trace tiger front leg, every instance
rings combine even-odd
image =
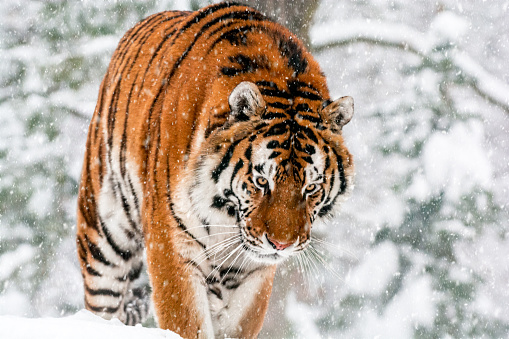
[[[207,291],[202,279],[192,272],[184,261],[183,257],[176,251],[167,227],[156,230],[152,230],[146,234],[147,265],[152,287],[152,298],[157,321],[160,328],[170,330],[177,333],[184,338],[214,338],[214,332],[210,315],[207,297]]]
[[[256,338],[261,330],[271,294],[276,267],[276,265],[271,265],[258,268],[249,273],[241,280],[233,286],[228,288],[228,295],[224,297],[222,308],[217,310],[212,310],[214,331],[216,338],[232,337],[235,338]],[[209,299],[218,297],[214,294],[209,294]],[[211,299],[210,305],[215,305]]]

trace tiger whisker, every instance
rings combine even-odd
[[[216,249],[213,254],[211,254],[212,259],[214,263],[222,260],[232,252],[225,251],[229,248],[230,248],[235,245],[239,241],[232,241],[232,242],[225,246],[221,248]]]
[[[210,272],[206,278],[206,280],[208,280],[210,276],[219,271],[219,270],[228,259],[239,250],[242,246],[242,244],[239,244],[236,248],[227,255],[225,259]]]
[[[208,248],[192,259],[191,259],[190,263],[187,264],[187,266],[190,266],[192,262],[196,263],[197,265],[198,266],[206,260],[217,253],[227,248],[236,242],[240,240],[240,235],[237,235],[230,237],[219,242],[213,245],[209,248]]]
[[[234,279],[236,278],[239,272],[241,272],[244,266],[251,261],[249,257],[250,256],[245,255],[243,260],[240,266],[239,267],[239,268],[235,274],[233,278]]]
[[[228,269],[224,275],[220,282],[222,285],[222,283],[224,279],[228,274],[232,268],[235,263],[242,254],[242,252],[241,250],[230,264],[228,267]]]
[[[340,252],[346,253],[347,254],[357,261],[359,261],[358,257],[356,256],[354,252],[345,248],[339,246],[335,244],[319,238],[311,236],[311,242],[313,242],[313,241],[330,247]]]
[[[332,267],[322,256],[317,250],[317,249],[310,245],[309,247],[310,251],[314,256],[324,267],[327,271],[332,274],[341,281],[344,282],[344,280]]]
[[[304,252],[299,252],[297,256],[296,255],[296,259],[298,263],[298,268],[301,273],[304,277],[306,282],[307,287],[311,286],[310,278],[309,273],[304,266],[303,257],[305,255]]]
[[[318,277],[320,276],[318,268],[316,264],[313,260],[311,256],[309,251],[305,251],[304,253],[303,251],[303,258],[308,271],[310,276],[318,282]],[[309,281],[313,280],[310,277]],[[313,275],[313,271],[315,272]]]
[[[182,241],[183,243],[192,242],[197,240],[201,240],[206,238],[210,238],[210,237],[222,235],[229,234],[240,234],[237,232],[222,232],[218,233],[212,234],[209,235],[196,238]]]
[[[237,228],[240,226],[234,225],[207,225],[203,224],[205,225],[201,225],[187,228],[176,233],[175,232],[175,236],[180,235],[178,234],[186,233],[190,230],[197,229],[197,228],[216,227],[233,228]]]

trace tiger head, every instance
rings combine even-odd
[[[194,169],[196,179],[190,190],[190,196],[196,211],[204,222],[219,224],[236,224],[240,228],[242,247],[253,260],[274,264],[306,248],[311,239],[310,234],[313,224],[332,215],[351,190],[353,178],[353,164],[352,157],[344,145],[341,133],[342,126],[349,122],[353,114],[353,99],[349,96],[333,101],[318,102],[316,107],[297,98],[289,98],[288,108],[283,114],[280,110],[272,110],[266,103],[259,87],[254,83],[245,81],[236,86],[231,93],[228,100],[229,105],[228,120],[224,125],[216,129],[207,137]]]

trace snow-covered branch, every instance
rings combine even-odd
[[[437,52],[443,46],[454,41],[459,37],[442,27],[434,27],[427,33],[422,33],[407,25],[382,22],[352,20],[333,24],[315,25],[311,31],[311,43],[315,52],[319,52],[330,48],[350,45],[361,42],[381,47],[400,49],[416,55],[423,59],[438,70],[443,71],[442,60]],[[457,47],[448,50],[447,58],[450,63],[450,70],[457,76],[463,78],[464,83],[486,100],[509,113],[509,85],[492,75],[466,53]],[[450,16],[446,20],[456,20]]]

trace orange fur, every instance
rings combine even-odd
[[[98,103],[90,126],[78,202],[78,251],[87,289],[86,298],[93,300],[109,300],[118,293],[114,288],[108,296],[100,282],[110,268],[119,271],[120,289],[129,289],[130,275],[136,275],[130,263],[141,248],[136,243],[136,229],[127,232],[126,243],[115,248],[116,235],[110,236],[101,221],[100,212],[107,209],[98,202],[105,194],[104,183],[110,179],[119,206],[139,206],[141,224],[155,309],[160,327],[175,331],[185,338],[208,337],[207,312],[202,311],[196,288],[196,282],[185,251],[200,251],[200,246],[195,243],[188,244],[189,236],[182,232],[180,216],[186,214],[176,206],[183,198],[179,187],[188,175],[199,170],[201,160],[224,155],[235,140],[240,140],[232,158],[243,157],[248,147],[261,147],[261,138],[251,142],[246,139],[264,118],[255,116],[248,121],[235,121],[230,112],[228,98],[236,86],[243,81],[259,84],[264,81],[286,93],[293,91],[289,84],[291,80],[299,83],[301,96],[283,98],[289,109],[306,108],[313,120],[299,119],[299,126],[313,130],[320,139],[316,147],[333,150],[343,162],[343,180],[348,181],[353,173],[352,158],[344,146],[342,136],[328,127],[329,122],[322,111],[322,102],[330,99],[325,79],[316,62],[293,34],[250,8],[237,5],[217,4],[196,12],[163,12],[149,17],[128,31],[119,44],[101,86]],[[312,221],[312,210],[318,203],[319,197],[303,198],[301,191],[303,173],[283,179],[269,198],[259,190],[251,196],[257,207],[245,223],[252,236],[266,236],[275,243],[286,244],[309,240]],[[275,265],[269,264],[257,272],[262,282],[252,303],[247,306],[240,325],[228,335],[255,338],[261,329],[272,287]],[[278,106],[278,98],[268,95],[270,88],[262,91],[264,101],[273,113],[283,112]],[[119,298],[116,312],[113,305],[109,310],[112,316],[122,316],[126,302]],[[299,157],[293,167],[305,166],[304,155],[297,152]],[[325,130],[317,130],[315,120],[324,120]],[[136,201],[136,185],[141,188],[142,196]],[[276,161],[293,156],[283,152]],[[132,209],[126,215],[134,220],[136,216]],[[114,250],[101,248],[101,244],[109,244]],[[283,137],[275,136],[274,140],[282,143]],[[259,115],[270,111],[260,109]],[[102,292],[105,299],[96,298]]]

